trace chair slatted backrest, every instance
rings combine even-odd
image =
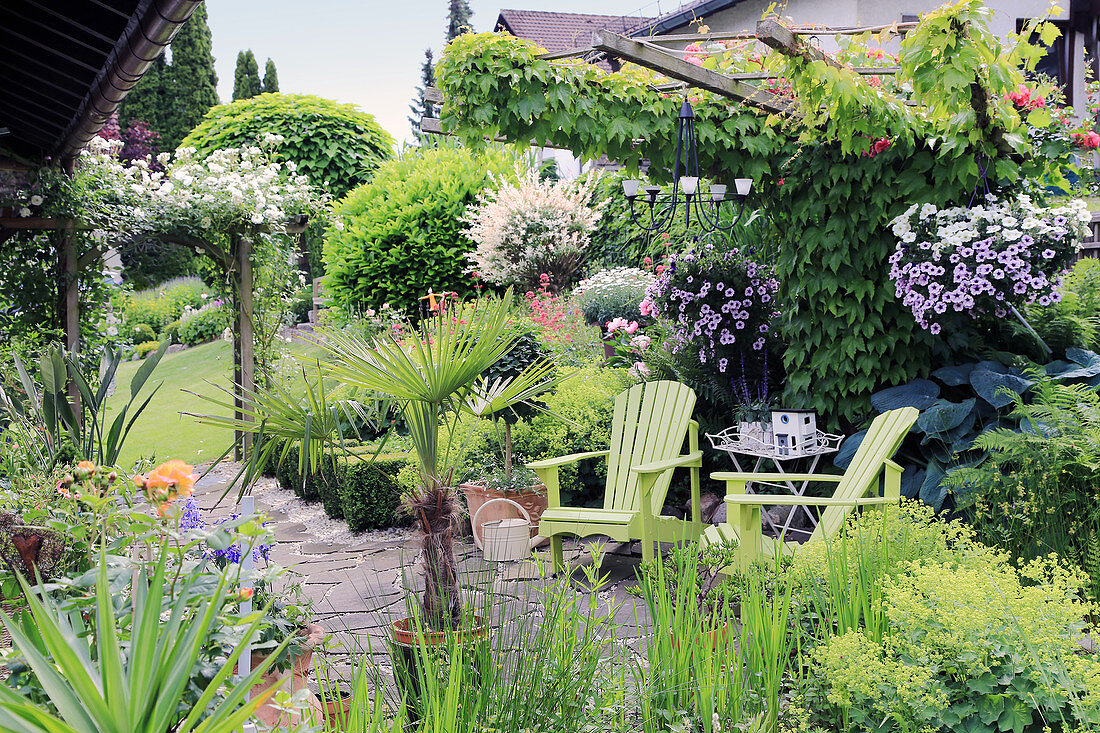
[[[696,394],[687,386],[674,381],[655,381],[637,385],[616,396],[610,446],[604,508],[610,510],[625,510],[636,511],[640,509],[637,475],[630,471],[631,466],[673,458],[680,455],[696,400]],[[655,515],[660,515],[673,473],[669,471],[659,477],[652,491],[652,508]]]
[[[834,498],[853,499],[863,498],[873,491],[877,496],[879,476],[882,474],[885,462],[893,457],[917,418],[919,411],[912,406],[884,412],[873,421],[834,494]],[[811,541],[831,536],[837,532],[853,508],[829,506],[822,514]]]

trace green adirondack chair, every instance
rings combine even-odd
[[[653,542],[665,541],[698,540],[702,531],[700,504],[700,472],[702,457],[698,442],[698,424],[690,418],[697,397],[689,387],[673,381],[656,381],[634,386],[616,397],[611,438],[609,449],[576,454],[529,463],[547,489],[548,508],[541,516],[539,534],[550,538],[554,572],[560,572],[564,566],[562,547],[564,535],[586,536],[605,535],[619,542],[642,540],[643,559],[651,559],[654,553]],[[608,469],[603,509],[561,507],[558,472],[560,467],[588,458],[607,456]],[[674,469],[679,467],[690,468],[692,517],[686,520],[660,516]],[[689,442],[689,454],[679,455],[686,435]]]
[[[704,534],[704,543],[738,540],[736,568],[744,570],[761,558],[774,559],[779,552],[790,555],[798,544],[763,536],[761,529],[761,506],[767,505],[825,506],[817,526],[808,541],[818,541],[836,534],[849,514],[858,506],[880,507],[900,501],[900,480],[902,469],[891,459],[918,417],[918,410],[910,406],[880,414],[872,423],[844,475],[718,472],[711,474],[712,479],[726,482],[727,522],[707,529]],[[745,485],[754,481],[802,481],[806,480],[835,482],[837,486],[833,496],[828,498],[747,494]],[[878,496],[881,478],[883,496]]]

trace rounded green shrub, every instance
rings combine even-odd
[[[186,312],[180,320],[179,337],[181,343],[188,345],[194,345],[218,339],[230,324],[229,314],[223,303],[219,300],[215,300],[199,309]]]
[[[130,334],[131,340],[136,344],[155,341],[156,335],[152,327],[145,323],[135,323],[131,329]]]
[[[381,163],[391,157],[394,141],[377,123],[373,117],[354,106],[310,95],[268,93],[254,97],[216,106],[208,110],[201,123],[181,142],[181,147],[194,147],[201,156],[218,149],[255,146],[268,134],[282,135],[283,141],[273,153],[274,160],[295,163],[300,173],[308,177],[311,183],[338,198],[354,187],[364,182]]]
[[[416,149],[380,166],[370,182],[355,189],[337,204],[333,222],[325,234],[324,255],[328,292],[341,309],[379,308],[386,303],[409,312],[417,309],[420,298],[431,288],[436,292],[453,291],[465,296],[474,292],[474,282],[467,273],[468,255],[475,246],[463,233],[466,210],[495,176],[513,175],[513,156],[500,150],[476,154],[461,148],[446,147],[428,150]]]

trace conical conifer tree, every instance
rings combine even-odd
[[[263,93],[275,93],[279,92],[279,83],[276,68],[272,58],[267,58],[263,80]]]
[[[258,64],[251,49],[238,52],[235,71],[234,86],[232,97],[233,101],[252,98],[263,92],[263,86],[259,75]]]
[[[207,21],[207,12],[204,4],[199,4],[171,44],[171,63],[167,68],[168,88],[172,96],[166,102],[165,108],[169,113],[158,131],[162,136],[162,150],[174,150],[186,134],[195,127],[209,109],[219,103],[216,89],[217,81],[212,53],[211,33]]]
[[[434,85],[433,52],[429,47],[425,52],[425,58],[421,70],[421,84],[416,89],[416,94],[410,108],[412,114],[408,117],[414,137],[418,138],[422,137],[420,122],[423,117],[436,117],[435,105],[426,101],[425,96],[426,89]]]
[[[468,0],[449,0],[448,17],[448,24],[446,34],[446,39],[448,42],[461,34],[471,30],[471,20],[473,13],[470,7]]]

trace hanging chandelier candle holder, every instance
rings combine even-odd
[[[634,222],[646,232],[666,231],[682,206],[686,228],[691,229],[694,220],[695,226],[705,232],[728,231],[734,228],[740,220],[753,183],[752,178],[739,178],[734,181],[734,197],[728,197],[728,186],[720,183],[710,184],[707,191],[699,192],[700,180],[698,167],[694,112],[689,102],[685,100],[678,115],[677,130],[677,145],[671,192],[664,192],[661,187],[653,185],[643,186],[639,179],[625,179],[622,184],[624,193],[629,203],[631,216]],[[723,213],[736,207],[736,212],[728,224],[722,225]],[[644,205],[643,212],[648,211],[648,216],[639,213],[634,205],[639,198]]]

